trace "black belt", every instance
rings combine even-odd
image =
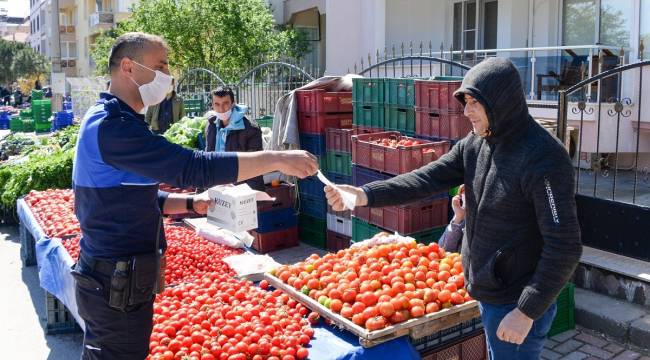
[[[84,264],[84,266],[89,268],[89,270],[99,273],[106,276],[112,276],[116,265],[116,261],[98,259],[86,256],[80,255],[79,261]]]

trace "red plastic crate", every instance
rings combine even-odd
[[[461,85],[462,81],[450,81],[428,80],[415,80],[415,107],[435,109],[447,112],[463,112],[463,105],[455,99],[453,94]]]
[[[327,92],[322,89],[316,89],[314,90],[297,90],[296,94],[298,101],[298,112],[340,113],[353,111],[352,92]]]
[[[327,233],[326,245],[326,249],[331,252],[336,252],[343,249],[349,248],[351,241],[351,237],[341,234],[328,230]]]
[[[369,134],[381,132],[385,132],[385,129],[381,128],[374,128],[356,125],[353,126],[357,133],[354,135],[365,134]]]
[[[352,160],[353,164],[386,173],[396,175],[410,172],[438,159],[441,156],[449,151],[451,144],[447,141],[434,142],[403,136],[398,132],[381,132],[379,133],[356,135],[352,137]],[[399,140],[405,139],[416,140],[421,144],[410,146],[399,146],[396,148],[388,147],[373,143],[371,141],[383,139],[388,138]]]
[[[484,360],[488,359],[487,350],[486,338],[483,330],[481,329],[468,336],[453,343],[431,351],[422,355],[422,360],[447,360],[451,359],[470,360]]]
[[[252,231],[249,233],[255,238],[251,246],[254,249],[261,253],[265,253],[297,246],[299,245],[299,235],[298,226],[294,226],[294,227],[287,229],[264,233],[259,233]]]
[[[462,114],[458,113],[448,113],[442,112],[432,109],[426,109],[416,108],[416,126],[415,135],[420,136],[442,139],[453,140],[459,140],[465,137],[473,128],[469,119]]]
[[[410,234],[432,229],[431,228],[445,226],[448,222],[448,198],[431,200],[424,200],[400,206],[392,206],[376,208],[359,207],[355,209],[355,216],[369,223],[391,231],[395,231],[401,234]]]
[[[351,136],[358,134],[358,129],[354,128],[343,129],[339,128],[326,128],[326,147],[327,151],[337,151],[342,152],[351,153]]]
[[[274,187],[270,185],[265,185],[265,191],[269,196],[277,198],[272,202],[268,201],[260,202],[258,204],[258,213],[260,213],[294,207],[295,191],[295,185],[287,183],[282,183],[278,186]]]
[[[352,120],[353,118],[352,113],[330,114],[311,112],[309,113],[299,112],[298,115],[299,128],[300,132],[312,134],[324,134],[326,128],[352,128]]]

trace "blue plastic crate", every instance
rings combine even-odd
[[[361,166],[353,165],[352,168],[352,182],[354,186],[362,186],[374,181],[382,180],[386,180],[395,176],[375,171]]]
[[[352,185],[352,176],[348,176],[330,172],[328,172],[326,176],[330,180],[336,184],[341,184]]]
[[[288,229],[298,225],[298,219],[297,215],[291,207],[284,209],[260,213],[258,213],[258,227],[256,232],[261,233],[265,233]]]
[[[298,180],[298,192],[306,194],[316,197],[325,197],[324,189],[324,185],[316,176],[311,176],[303,179]]]
[[[326,144],[325,135],[317,135],[302,133],[300,133],[300,139],[301,149],[305,150],[317,156],[326,156]]]
[[[300,209],[300,213],[316,218],[321,219],[326,219],[327,213],[327,203],[325,197],[315,196],[309,194],[303,193],[299,193]]]

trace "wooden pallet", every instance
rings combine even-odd
[[[291,297],[338,326],[349,331],[359,337],[359,342],[363,347],[367,348],[407,335],[414,339],[417,339],[428,336],[438,331],[446,329],[480,316],[478,304],[475,300],[459,305],[404,322],[396,325],[392,325],[380,330],[370,331],[355,324],[351,321],[323,306],[313,299],[289,286],[270,274],[265,274],[265,278],[272,286],[285,292]]]

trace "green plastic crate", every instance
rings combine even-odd
[[[263,117],[256,119],[256,121],[260,127],[265,127],[272,128],[273,124],[273,120],[274,120],[273,116],[263,116]]]
[[[20,116],[12,116],[12,118],[10,120],[10,130],[13,132],[22,132],[23,130],[23,124],[22,120]]]
[[[404,106],[402,107],[414,106],[415,102],[415,92],[414,79],[409,79],[398,78],[394,79],[384,79],[384,100],[385,104],[389,105]]]
[[[352,95],[354,103],[365,104],[377,104],[384,105],[384,78],[355,78],[353,81],[353,88]]]
[[[33,117],[32,110],[33,109],[23,109],[25,110],[20,110],[20,118],[23,119],[30,119]]]
[[[328,170],[327,156],[317,156],[318,161],[321,172],[326,173]]]
[[[380,105],[358,104],[355,103],[353,107],[353,124],[359,126],[370,128],[385,128],[385,114],[384,116],[385,109],[384,105]]]
[[[31,96],[32,102],[35,100],[42,100],[43,98],[43,92],[44,91],[40,90],[33,89],[31,92]]]
[[[327,224],[325,219],[319,219],[307,215],[301,214],[299,216],[299,235],[300,241],[312,246],[323,249],[327,248],[326,247]]]
[[[26,132],[34,132],[35,130],[35,124],[33,120],[27,120],[23,119],[22,122],[23,130],[21,131]]]
[[[50,132],[52,127],[50,122],[41,123],[37,122],[36,121],[34,126],[36,134],[37,133],[43,133]]]
[[[359,242],[371,238],[376,234],[383,231],[392,232],[368,223],[355,217],[352,217],[352,242]],[[415,238],[419,243],[428,244],[432,242],[438,242],[439,239],[445,231],[446,226],[435,228],[412,234],[402,234]]]
[[[557,298],[557,312],[547,336],[550,337],[575,328],[575,320],[574,316],[575,304],[574,294],[575,290],[575,285],[569,281]]]
[[[389,131],[398,131],[404,135],[409,136],[413,136],[415,133],[415,111],[413,107],[407,108],[395,106],[385,106],[385,129]]]
[[[184,109],[186,113],[198,113],[202,112],[202,108],[203,108],[201,99],[186,99],[183,101],[184,107]]]
[[[350,176],[352,175],[352,169],[351,154],[334,151],[328,151],[327,154],[327,171],[341,175]]]

